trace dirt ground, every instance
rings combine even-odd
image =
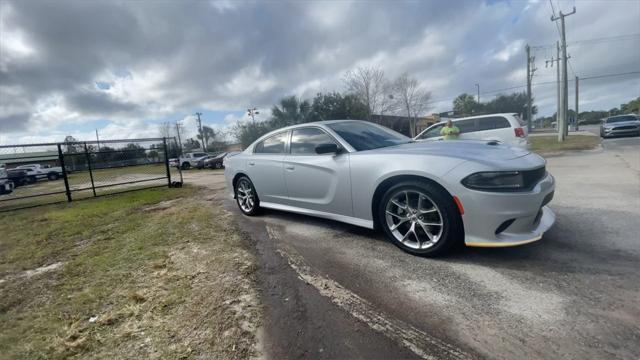
[[[256,264],[247,239],[234,223],[231,214],[222,208],[211,191],[187,185],[181,189],[153,189],[73,203],[0,214],[0,227],[3,233],[0,242],[0,346],[4,358],[60,358],[243,359],[260,356],[255,341],[263,317],[255,278]]]

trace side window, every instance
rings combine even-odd
[[[420,136],[420,139],[424,139],[436,137],[441,135],[440,133],[444,125],[440,124],[432,127]]]
[[[510,123],[506,118],[502,117],[489,117],[485,118],[478,118],[479,125],[478,126],[478,131],[493,130],[493,129],[510,128]]]
[[[262,141],[255,146],[254,153],[271,154],[275,154],[284,153],[286,136],[288,133],[287,131],[274,135]]]
[[[302,128],[293,130],[290,149],[291,154],[310,155],[316,155],[315,149],[317,145],[329,143],[335,143],[332,137],[327,134],[323,131],[317,128]]]
[[[454,122],[454,125],[459,128],[461,134],[462,133],[468,133],[477,131],[476,123],[476,119],[469,119],[467,120],[463,120]]]

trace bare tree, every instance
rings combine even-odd
[[[161,136],[162,137],[169,138],[173,136],[173,125],[169,122],[164,122],[160,124],[159,125],[159,132]]]
[[[385,78],[384,73],[379,67],[359,67],[344,74],[343,81],[347,87],[347,91],[356,95],[367,107],[367,120],[371,120],[372,115],[378,113],[382,113],[388,110],[389,101],[388,100],[388,91],[390,88],[388,82]]]
[[[393,84],[394,98],[397,108],[404,112],[409,119],[411,136],[415,136],[415,126],[418,116],[423,115],[428,108],[428,103],[431,97],[430,92],[424,90],[418,80],[410,76],[406,73],[404,73],[396,79]]]

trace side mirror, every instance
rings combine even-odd
[[[338,153],[339,149],[337,144],[333,143],[323,143],[325,144],[320,144],[315,147],[315,152],[318,154],[323,154]]]

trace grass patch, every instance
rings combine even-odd
[[[600,138],[596,136],[582,135],[575,135],[566,137],[564,142],[558,142],[556,134],[552,136],[531,136],[529,139],[531,146],[531,150],[540,154],[547,154],[573,150],[588,150],[597,148],[600,143]]]
[[[230,215],[198,189],[186,187],[181,189],[152,189],[71,203],[18,211],[0,215],[0,324],[0,347],[4,357],[25,359],[83,357],[102,358],[217,358],[232,359],[247,358],[252,354],[255,330],[260,317],[256,290],[252,279],[255,266],[244,240],[234,225]]]

